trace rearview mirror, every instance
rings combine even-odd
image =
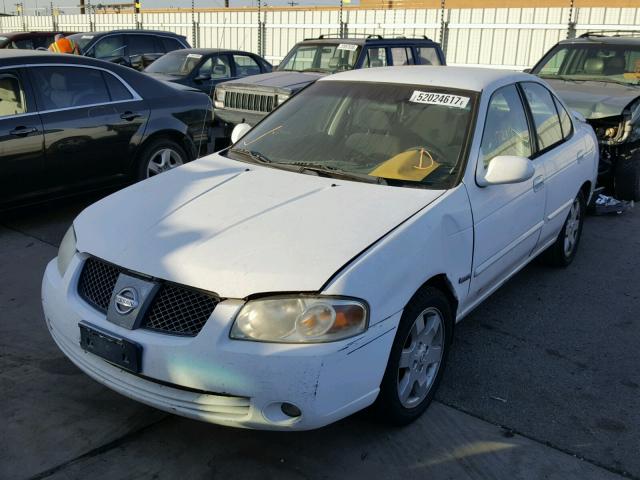
[[[533,177],[535,170],[530,160],[526,158],[517,156],[497,156],[490,160],[484,179],[485,185],[513,184],[523,182]]]
[[[231,134],[231,143],[234,144],[246,134],[252,128],[249,124],[243,123],[235,126]]]

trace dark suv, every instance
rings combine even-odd
[[[45,50],[54,42],[54,38],[56,34],[61,33],[65,35],[69,35],[73,32],[45,31],[35,31],[31,32],[12,32],[0,34],[0,49],[29,49],[34,50],[38,49]]]
[[[69,37],[77,44],[82,55],[113,62],[140,70],[145,68],[158,58],[169,52],[190,47],[184,36],[169,32],[148,30],[115,30],[106,32],[89,32],[74,34]]]
[[[600,145],[600,159],[599,176],[600,184],[606,187],[617,197],[626,200],[640,200],[640,32],[591,32],[583,34],[578,38],[561,41],[554,47],[533,67],[532,72],[548,81],[571,108],[584,116],[594,129]]]
[[[215,88],[215,116],[218,136],[228,137],[234,125],[241,123],[254,125],[275,108],[294,94],[323,76],[341,71],[363,68],[399,65],[445,65],[445,57],[440,45],[427,37],[419,38],[384,38],[378,35],[370,35],[365,38],[331,38],[324,36],[314,39],[308,39],[295,45],[273,72],[222,83]]]

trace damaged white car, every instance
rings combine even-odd
[[[276,110],[228,149],[130,187],[87,208],[75,220],[44,275],[42,296],[47,325],[58,346],[77,366],[99,382],[127,396],[169,412],[214,423],[251,428],[304,430],[321,427],[372,405],[382,419],[401,425],[414,420],[429,406],[443,373],[455,323],[541,252],[553,265],[569,265],[577,252],[585,211],[597,174],[598,147],[592,129],[571,116],[543,81],[528,74],[448,67],[417,67],[357,70],[322,78]],[[248,129],[238,125],[236,136]]]

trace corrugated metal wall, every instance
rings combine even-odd
[[[276,65],[296,42],[324,34],[336,34],[342,30],[351,34],[380,34],[384,36],[425,36],[443,41],[449,64],[481,65],[520,69],[529,67],[559,40],[591,30],[607,30],[628,29],[640,32],[640,8],[581,8],[573,10],[566,8],[487,8],[483,9],[345,9],[341,14],[339,10],[310,10],[294,9],[263,10],[259,15],[256,10],[230,11],[123,14],[110,14],[4,17],[0,18],[0,29],[4,31],[27,30],[48,30],[56,27],[61,30],[78,31],[143,28],[173,31],[185,36],[194,46],[232,48],[260,53]]]

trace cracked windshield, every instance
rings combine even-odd
[[[454,183],[463,161],[468,132],[477,95],[472,92],[421,86],[320,81],[295,96],[249,132],[228,152],[231,158],[304,173],[376,183],[439,189],[449,188]]]
[[[619,45],[569,45],[563,47],[559,47],[536,72],[543,78],[583,81],[590,80],[631,85],[640,85],[640,46]]]

